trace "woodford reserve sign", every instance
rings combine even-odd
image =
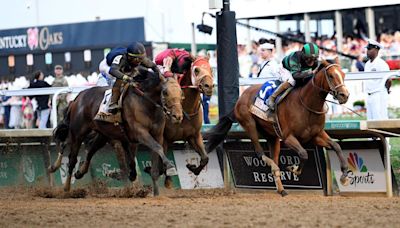
[[[275,189],[274,177],[269,166],[263,161],[257,157],[254,151],[253,146],[250,144],[232,145],[225,145],[225,150],[228,157],[234,181],[236,187],[241,188],[256,188]],[[321,173],[321,167],[319,163],[318,147],[306,147],[308,154],[308,160],[304,167],[301,175],[297,176],[291,172],[286,170],[286,167],[291,165],[300,163],[300,158],[297,153],[285,147],[282,146],[279,161],[279,167],[281,171],[281,177],[284,187],[289,188],[314,189],[323,189]],[[267,148],[267,146],[263,144],[263,148]]]

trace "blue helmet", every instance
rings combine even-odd
[[[128,46],[127,49],[127,55],[131,57],[144,57],[146,56],[146,52],[145,48],[143,44],[138,42],[134,42],[134,43]]]

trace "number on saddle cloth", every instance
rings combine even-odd
[[[123,55],[127,53],[127,48],[123,47],[118,47],[114,48],[108,53],[106,57],[106,61],[108,66],[112,66],[111,65],[115,57],[119,55]]]
[[[256,99],[257,101],[257,98],[263,100],[264,104],[267,104],[267,101],[268,99],[273,93],[276,89],[281,83],[279,80],[269,80],[271,81],[266,81],[262,86],[259,91],[257,96]]]

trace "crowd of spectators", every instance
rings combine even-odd
[[[346,36],[343,41],[341,53],[351,56],[353,58],[345,57],[340,55],[341,63],[343,69],[348,72],[354,72],[363,71],[366,60],[366,50],[367,40],[350,36]],[[256,73],[261,62],[259,46],[261,44],[267,42],[275,44],[275,40],[262,38],[257,41],[252,41],[251,45],[239,44],[238,47],[238,56],[240,72],[240,77],[250,77]],[[389,33],[383,33],[378,36],[378,39],[384,48],[381,50],[380,55],[387,61],[400,59],[400,31]],[[312,40],[318,45],[333,51],[321,50],[321,57],[327,59],[332,59],[338,56],[337,52],[336,38],[322,37]],[[275,54],[275,58],[279,63],[282,58],[292,52],[301,50],[303,44],[296,42],[287,41],[283,40],[282,52],[283,56],[279,57]],[[290,36],[293,38],[302,38],[295,36]],[[389,63],[392,68],[397,68]]]
[[[49,118],[52,105],[51,100],[52,102],[51,96],[0,96],[0,100],[1,104],[0,109],[0,125],[7,129],[17,129],[40,128],[52,127]],[[37,71],[30,75],[17,77],[14,81],[2,80],[0,83],[0,90],[13,90],[48,87],[80,86],[95,85],[97,81],[98,74],[95,72],[90,75],[85,77],[80,74],[67,76],[64,76],[62,66],[56,65],[54,69],[54,75],[49,75],[45,76],[41,71]],[[58,120],[62,119],[62,111],[66,106],[67,102],[70,98],[62,94],[57,101]]]
[[[0,99],[0,124],[7,128],[22,128],[51,127],[48,118],[46,124],[40,124],[40,113],[44,107],[40,107],[37,97],[21,97],[17,96],[13,97],[2,96]],[[258,41],[252,41],[250,45],[238,44],[237,48],[238,52],[239,72],[241,77],[246,78],[258,77],[261,64],[263,60],[260,55],[260,50],[259,46],[264,43],[268,43],[275,44],[275,40],[271,39],[260,38]],[[354,58],[340,56],[342,69],[349,72],[363,71],[366,60],[366,49],[367,41],[363,39],[347,36],[344,39],[341,52]],[[54,75],[43,76],[43,84],[47,84],[51,86],[80,86],[95,85],[98,78],[98,72],[93,72],[92,74],[85,77],[81,74],[65,76],[62,71],[62,66],[58,65],[54,69]],[[387,61],[395,60],[400,62],[400,30],[392,33],[383,33],[378,36],[378,40],[383,47],[379,54]],[[0,90],[14,90],[28,88],[35,84],[40,73],[36,71],[33,75],[17,77],[14,81],[1,80],[0,84]],[[322,37],[313,40],[316,44],[333,51],[321,50],[321,57],[327,59],[332,59],[339,55],[336,53],[337,47],[335,38]],[[276,61],[280,64],[282,58],[292,52],[301,50],[302,46],[301,43],[284,40],[281,51],[282,56],[278,57],[275,50],[273,54]],[[197,54],[202,55],[208,55],[210,58],[210,63],[216,76],[216,51],[210,51],[202,50]],[[61,96],[57,102],[58,108],[58,119],[62,118],[62,111],[66,106],[69,97]],[[49,97],[47,106],[51,111],[51,97]]]

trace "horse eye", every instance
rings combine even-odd
[[[164,97],[168,96],[168,91],[164,90],[163,90],[162,94],[163,92],[163,96],[166,96]]]

